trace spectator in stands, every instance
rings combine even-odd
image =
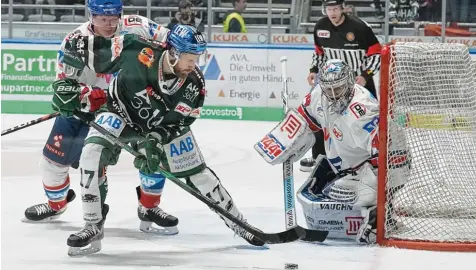
[[[469,22],[471,22],[476,23],[476,1],[473,0],[470,4],[469,15],[470,15]]]
[[[56,4],[55,0],[36,0],[36,3],[37,5],[42,4],[56,5],[57,3]],[[51,15],[55,15],[55,10],[53,9],[49,9]],[[37,13],[40,13],[38,9]]]
[[[60,21],[62,15],[73,15],[78,16],[77,18],[78,22],[81,21],[80,15],[81,16],[85,16],[85,14],[84,7],[80,8],[76,8],[63,9],[56,9],[53,15],[57,16],[57,21]],[[86,1],[82,0],[54,0],[56,5],[84,5]],[[48,0],[46,1],[50,1],[52,0]],[[74,9],[74,13],[73,10],[73,9]]]
[[[197,18],[201,20],[201,24],[205,25],[207,22],[207,12],[200,11],[196,11],[198,12],[195,12],[195,18]],[[190,0],[194,8],[200,8],[204,7],[207,8],[208,0],[207,1],[199,0]],[[200,31],[204,32],[201,30],[200,30]],[[212,0],[215,1],[217,0]]]
[[[371,7],[375,9],[376,15],[376,16],[380,18],[384,18],[385,14],[385,13],[382,9],[382,7],[380,1],[381,0],[373,0],[373,4],[372,2]]]
[[[353,5],[345,5],[344,8],[344,13],[345,13],[350,16],[350,15],[355,16],[357,16],[355,8]]]
[[[441,19],[442,1],[440,0],[422,0],[424,1],[420,1],[420,6],[418,10],[419,17],[419,21],[441,22]]]
[[[24,16],[22,20],[26,21],[28,20],[28,16],[35,13],[35,10],[33,9],[27,8],[29,9],[21,9],[17,8],[19,9],[13,9],[13,14],[20,14]],[[34,4],[35,2],[35,0],[14,0],[13,3],[14,4]],[[2,16],[8,16],[8,8],[4,8],[6,9],[2,9]],[[9,4],[9,0],[2,0],[2,4]]]
[[[474,9],[473,5],[476,5],[475,0],[452,0],[447,2],[448,4],[448,11],[449,9],[451,13],[450,20],[452,22],[470,22],[472,16],[476,16],[475,14],[471,14],[472,9]]]
[[[204,27],[199,18],[195,17],[196,13],[192,10],[193,5],[190,1],[186,0],[181,0],[179,3],[178,7],[178,11],[175,16],[167,26],[168,29],[172,29],[176,24],[180,24],[189,25],[196,27],[200,32],[204,32]]]
[[[247,31],[245,23],[243,18],[241,14],[246,8],[247,4],[247,0],[233,0],[233,2],[234,10],[227,13],[225,17],[224,23],[224,32],[226,33],[230,32],[231,33],[246,33]]]

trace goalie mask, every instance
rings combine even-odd
[[[325,95],[329,103],[329,111],[336,113],[342,113],[350,102],[352,95],[355,81],[353,72],[347,64],[341,60],[337,59],[333,59],[326,62],[318,79],[318,82],[322,91],[323,95]]]

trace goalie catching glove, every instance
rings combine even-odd
[[[62,116],[68,117],[73,115],[74,112],[79,110],[83,112],[96,112],[100,107],[106,103],[107,99],[106,92],[102,89],[88,86],[83,84],[79,84],[76,80],[67,78],[53,82],[54,93],[52,101],[53,110],[60,112]]]

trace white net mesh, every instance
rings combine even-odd
[[[388,103],[388,155],[386,187],[387,191],[385,227],[385,238],[390,239],[417,240],[443,242],[476,242],[476,66],[472,62],[467,48],[460,44],[410,43],[398,43],[390,47],[390,65]]]

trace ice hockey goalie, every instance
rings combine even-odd
[[[377,160],[378,138],[379,104],[367,89],[355,83],[355,78],[349,66],[341,60],[332,59],[326,63],[318,79],[318,85],[307,96],[298,110],[291,109],[280,124],[255,145],[256,150],[270,164],[279,164],[289,159],[294,163],[308,151],[314,140],[313,132],[324,132],[325,148],[326,156],[318,156],[317,165],[298,192],[298,199],[302,206],[309,229],[330,230],[329,238],[355,238],[359,242],[372,243],[375,237],[375,208],[377,196]],[[293,128],[285,127],[291,123]],[[277,149],[271,145],[279,145]]]

